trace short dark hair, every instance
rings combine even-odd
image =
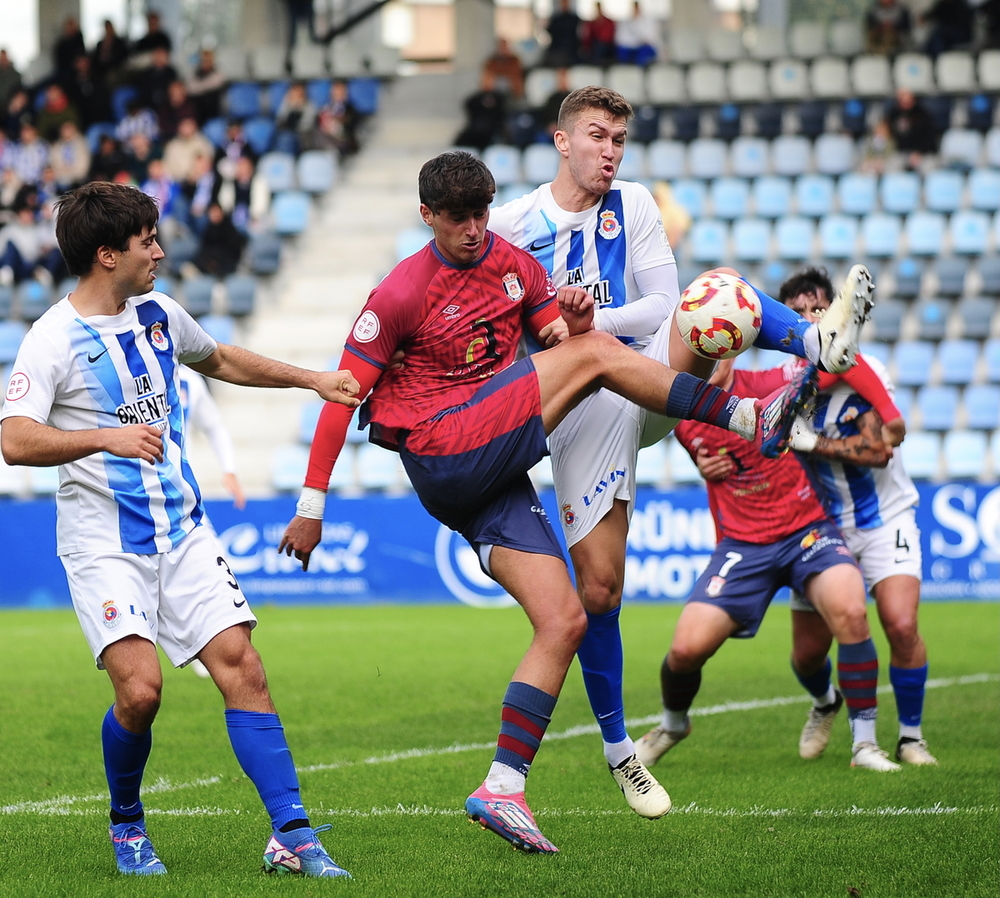
[[[56,236],[59,247],[71,275],[81,276],[89,273],[94,263],[97,251],[104,245],[121,252],[127,251],[131,238],[156,227],[159,213],[155,201],[135,187],[104,181],[94,181],[66,193],[56,201]]]
[[[821,290],[828,302],[832,302],[835,294],[826,267],[808,267],[797,272],[782,283],[778,297],[782,304],[802,294],[820,296]]]
[[[586,86],[570,92],[561,103],[558,115],[557,126],[559,130],[569,131],[583,112],[589,109],[601,109],[616,118],[630,119],[634,113],[633,107],[622,94],[609,88],[596,86]]]
[[[494,177],[484,162],[473,154],[465,151],[448,151],[433,158],[422,166],[418,179],[419,200],[436,214],[443,211],[458,212],[486,208],[492,203],[496,189]]]

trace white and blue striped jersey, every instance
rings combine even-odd
[[[203,519],[200,493],[186,456],[178,374],[181,362],[197,362],[211,355],[218,345],[174,300],[158,292],[130,299],[119,315],[81,318],[67,297],[49,309],[31,328],[18,352],[0,419],[22,416],[67,432],[148,423],[163,430],[164,461],[156,464],[99,452],[60,467],[60,485],[57,495],[57,554],[104,551],[149,554],[168,552]]]
[[[885,468],[859,466],[832,461],[814,455],[809,457],[809,461],[821,485],[829,512],[843,531],[877,528],[903,511],[916,505],[919,497],[913,482],[903,467],[900,454],[895,452]],[[816,430],[834,440],[858,434],[857,418],[873,408],[870,403],[855,393],[848,385],[840,383],[829,391],[821,392],[816,399],[813,423]],[[894,388],[883,364],[876,358],[866,355],[865,359],[880,378],[891,396]]]
[[[594,297],[597,310],[619,308],[640,298],[641,292],[636,280],[636,273],[675,262],[662,225],[659,210],[648,190],[639,183],[616,180],[599,203],[581,212],[569,212],[558,206],[553,198],[550,184],[543,184],[531,193],[491,210],[489,228],[515,245],[531,252],[549,272],[556,287],[575,286],[584,288]],[[625,336],[648,337],[650,333]]]

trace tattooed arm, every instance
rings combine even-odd
[[[893,446],[883,440],[881,417],[874,411],[868,411],[859,417],[857,423],[859,433],[848,437],[834,439],[821,434],[816,434],[816,444],[809,452],[814,455],[834,461],[866,467],[885,467],[893,454]]]

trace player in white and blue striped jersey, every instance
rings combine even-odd
[[[160,705],[162,678],[156,643],[176,667],[201,658],[224,697],[227,729],[238,761],[258,790],[274,827],[263,858],[267,869],[321,876],[348,876],[325,854],[301,802],[296,772],[250,633],[256,621],[211,529],[205,525],[200,493],[187,460],[178,379],[179,365],[187,362],[205,375],[244,385],[312,388],[326,399],[354,406],[357,383],[347,372],[316,373],[215,342],[174,300],[153,290],[158,264],[164,255],[157,242],[155,201],[134,188],[94,181],[65,195],[57,202],[57,240],[71,274],[79,277],[78,286],[34,323],[18,352],[0,416],[0,447],[8,464],[61,466],[57,505],[57,550],[65,568],[74,608],[99,668],[107,670],[116,699],[103,718],[102,741],[111,802],[109,832],[119,872],[142,875],[167,873],[147,835],[139,788],[152,742],[151,727]]]

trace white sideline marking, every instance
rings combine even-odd
[[[744,809],[712,810],[692,804],[682,808],[674,808],[672,814],[687,813],[727,816],[771,816],[794,815],[833,816],[884,816],[952,813],[979,814],[996,812],[997,806],[974,808],[947,808],[939,804],[925,809],[897,808],[815,810],[810,812],[787,809]],[[29,814],[54,815],[77,815],[106,814],[107,792],[84,796],[61,796],[40,801],[26,801],[0,807],[0,815]],[[402,751],[367,758],[359,762],[346,761],[297,767],[299,773],[327,771],[365,764],[381,764],[416,758],[439,756],[469,751],[493,749],[497,743],[491,741]],[[806,694],[737,702],[729,702],[690,711],[692,716],[703,716],[776,707],[810,701]],[[324,809],[324,815],[375,816],[391,814],[426,815],[465,815],[463,810],[437,809],[425,805],[406,807],[399,805],[392,808],[373,808],[367,811]],[[143,788],[143,794],[169,793],[217,784],[223,779],[217,775],[176,784],[163,777]],[[932,689],[999,681],[1000,674],[982,673],[951,678],[928,679],[926,689]],[[168,810],[146,808],[146,814],[153,815],[221,816],[240,813],[238,809],[194,807]],[[600,733],[597,723],[572,727],[562,731],[545,733],[545,741],[559,740]],[[549,815],[596,816],[632,812],[553,809],[539,812]],[[660,722],[660,714],[626,721],[628,727]],[[99,801],[103,807],[90,809],[74,806]],[[891,686],[881,686],[878,691],[882,693],[891,691]]]

